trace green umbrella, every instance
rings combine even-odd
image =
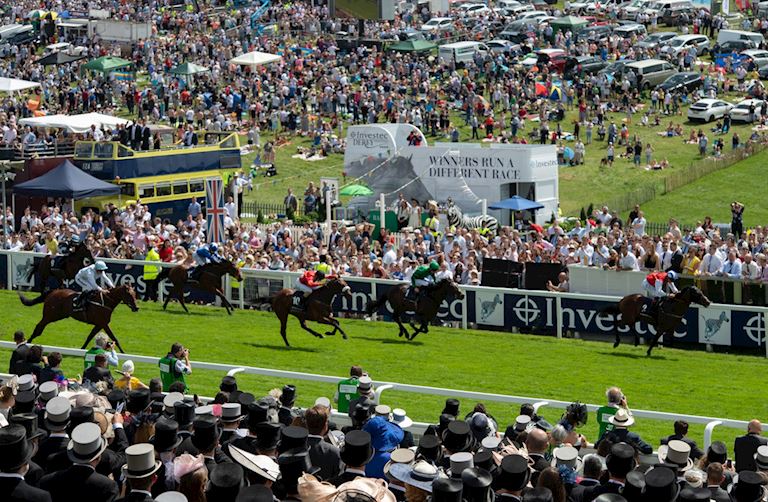
[[[90,61],[82,66],[86,69],[103,73],[107,73],[117,69],[127,67],[132,65],[131,61],[126,60],[115,56],[104,56]]]
[[[366,196],[371,195],[374,193],[371,189],[367,187],[362,185],[358,185],[354,184],[345,187],[340,190],[340,195],[347,196]]]
[[[406,40],[389,46],[388,49],[392,51],[403,52],[427,52],[437,47],[437,45],[431,42],[424,40]]]
[[[209,68],[199,65],[193,63],[185,62],[171,69],[170,73],[179,75],[183,75],[187,76],[210,71]]]

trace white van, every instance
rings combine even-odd
[[[738,40],[743,41],[750,41],[754,43],[756,48],[765,41],[762,34],[758,32],[735,30],[720,30],[718,33],[717,44],[720,45],[727,41],[734,41]]]
[[[17,33],[24,29],[24,25],[14,23],[0,27],[0,41],[4,41],[12,37]]]
[[[693,9],[693,3],[689,0],[658,0],[646,6],[643,12],[648,15],[657,14],[655,15],[661,16],[664,11],[671,11],[685,9]]]
[[[446,44],[439,47],[438,57],[446,62],[454,61],[457,64],[462,64],[473,61],[476,52],[479,52],[483,55],[487,54],[489,50],[485,44],[479,42],[467,41]]]

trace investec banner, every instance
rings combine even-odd
[[[493,144],[486,146],[474,143],[443,143],[430,146],[424,141],[418,146],[409,146],[408,136],[424,137],[420,130],[408,124],[374,124],[362,126],[352,126],[348,130],[345,158],[345,173],[348,178],[361,178],[375,193],[366,200],[370,208],[381,192],[387,194],[387,203],[392,204],[400,192],[421,202],[428,200],[446,201],[450,197],[467,214],[479,213],[478,199],[485,199],[491,203],[516,195],[533,198],[546,207],[535,215],[541,224],[557,211],[558,197],[558,166],[555,146],[549,145],[531,145]],[[366,202],[362,197],[355,200]]]

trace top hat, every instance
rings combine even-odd
[[[497,489],[503,489],[511,491],[521,491],[527,484],[531,476],[531,472],[526,458],[520,455],[508,455],[502,459],[496,483]]]
[[[164,396],[163,400],[164,412],[167,416],[174,416],[174,405],[178,402],[184,401],[184,395],[179,392],[171,392]]]
[[[695,488],[688,486],[682,488],[680,492],[678,497],[677,502],[696,502],[701,501],[708,502],[710,501],[711,493],[709,489],[702,487]]]
[[[421,456],[430,461],[436,464],[439,460],[441,451],[440,446],[440,442],[437,436],[431,435],[423,435],[420,439],[416,453]]]
[[[458,416],[460,403],[457,399],[451,398],[446,399],[444,408],[441,414],[447,414],[456,417]]]
[[[577,449],[571,446],[564,446],[553,449],[553,458],[551,463],[553,467],[557,467],[563,465],[573,470],[578,470],[583,460],[579,457],[579,453]]]
[[[488,436],[481,441],[482,448],[486,450],[492,451],[497,449],[501,443],[501,439],[497,436]]]
[[[758,470],[768,470],[768,446],[763,445],[758,447],[757,451],[754,456],[755,462]]]
[[[727,460],[727,448],[725,444],[721,441],[713,441],[707,450],[706,457],[707,455],[707,460],[711,463],[717,462],[718,463],[725,464]]]
[[[280,402],[285,405],[290,405],[294,403],[296,399],[296,387],[292,385],[285,385],[282,390],[282,393],[280,397]]]
[[[461,477],[464,488],[463,495],[466,502],[486,502],[491,492],[491,486],[493,478],[489,472],[481,468],[475,467],[463,470]]]
[[[0,429],[0,472],[8,473],[15,472],[30,460],[34,453],[34,449],[31,443],[26,436],[26,430],[22,425],[12,424]]]
[[[645,495],[647,500],[657,502],[671,502],[675,501],[681,487],[676,482],[676,473],[670,469],[655,467],[646,473],[645,482],[646,480]]]
[[[344,446],[341,449],[340,455],[341,459],[346,465],[355,467],[365,465],[372,459],[374,452],[371,443],[371,437],[368,432],[353,430],[346,434]]]
[[[462,472],[466,469],[474,467],[473,455],[469,452],[459,452],[451,455],[449,460],[450,462],[450,468],[448,472],[449,476],[455,478],[461,478]]]
[[[58,395],[58,384],[54,381],[48,381],[43,383],[39,386],[40,398],[41,402],[46,402]]]
[[[256,425],[251,429],[256,433],[257,438],[256,441],[256,446],[259,451],[266,451],[273,450],[277,447],[280,434],[282,427],[280,424],[267,422],[263,422]]]
[[[107,441],[102,436],[100,427],[95,423],[82,423],[73,430],[72,435],[67,448],[67,453],[70,460],[76,464],[88,464],[101,455],[107,446]]]
[[[462,502],[463,488],[463,483],[457,479],[439,477],[432,482],[432,493],[431,502]]]
[[[144,478],[153,475],[162,465],[160,461],[155,461],[155,452],[153,446],[148,443],[140,443],[129,446],[125,451],[126,459],[126,463],[122,468],[123,473],[126,478]]]
[[[275,499],[271,489],[263,485],[251,485],[241,489],[239,492],[235,502],[273,502]]]
[[[286,426],[282,430],[278,447],[278,452],[280,453],[297,448],[302,449],[308,449],[308,431],[305,427],[291,426]]]
[[[69,429],[73,430],[75,428],[79,425],[83,423],[95,423],[94,408],[90,406],[77,406],[71,410],[70,417],[70,422]]]
[[[633,501],[640,500],[645,489],[646,483],[644,474],[638,470],[631,470],[626,476],[624,488],[622,492],[627,499]]]
[[[473,461],[475,466],[487,470],[493,474],[497,471],[497,467],[494,462],[493,451],[486,449],[480,449],[474,454]]]
[[[239,465],[229,462],[215,464],[209,475],[209,484],[206,496],[207,500],[232,500],[236,498],[238,493],[244,482],[244,471]]]
[[[670,440],[667,445],[661,445],[658,450],[658,458],[661,463],[666,463],[675,464],[678,470],[683,471],[690,470],[693,466],[693,461],[690,457],[691,449],[691,445],[679,440]]]
[[[156,451],[161,452],[167,452],[172,450],[179,446],[183,439],[178,435],[179,429],[179,424],[174,420],[162,417],[155,422],[154,435],[149,441],[153,444]]]
[[[137,389],[128,393],[127,411],[133,414],[141,413],[149,407],[151,403],[149,389]]]
[[[515,418],[514,430],[518,432],[522,432],[527,430],[530,426],[532,421],[531,417],[527,415],[520,415]]]
[[[240,421],[242,418],[241,405],[238,403],[224,403],[221,407],[221,413],[222,411],[221,420],[222,423],[232,423]]]
[[[181,401],[174,403],[174,419],[178,424],[180,429],[187,429],[193,423],[195,414],[194,404],[190,402]]]
[[[48,401],[46,405],[45,420],[45,426],[50,431],[61,431],[65,429],[69,423],[71,410],[72,408],[69,400],[61,396],[57,396]]]
[[[222,378],[219,389],[224,392],[231,393],[237,389],[237,385],[236,378],[232,376],[227,375]]]
[[[270,457],[263,455],[256,455],[230,444],[228,449],[229,453],[234,461],[246,469],[254,473],[263,478],[274,482],[280,477],[280,469],[277,463]]]
[[[634,457],[635,453],[635,449],[627,443],[622,442],[613,445],[609,454],[606,458],[606,466],[609,472],[623,477],[635,467],[635,461]]]
[[[116,409],[121,405],[119,404],[124,404],[125,400],[126,400],[126,396],[124,391],[120,389],[113,389],[107,394],[107,398],[109,402],[112,409]]]
[[[257,402],[253,402],[247,406],[248,412],[248,425],[250,429],[255,425],[264,422],[268,422],[269,407],[265,404]]]
[[[8,420],[10,424],[15,424],[23,426],[26,432],[27,439],[34,439],[47,436],[47,432],[38,427],[38,415],[34,413],[25,413],[23,414],[16,414],[9,417]]]
[[[763,500],[763,488],[764,480],[763,476],[753,471],[741,471],[738,475],[738,480],[732,489],[731,494],[735,502],[758,502]]]
[[[201,452],[206,452],[212,450],[221,435],[221,431],[216,422],[210,419],[196,419],[193,423],[193,427],[192,444]]]
[[[446,450],[450,451],[452,453],[468,451],[472,448],[473,440],[469,425],[465,421],[455,420],[448,424],[448,426],[442,436],[442,443]]]
[[[375,405],[374,411],[374,415],[384,417],[385,419],[390,420],[392,412],[391,406],[385,405],[380,405]]]
[[[357,389],[358,393],[362,396],[367,396],[373,393],[373,386],[371,378],[367,376],[363,376],[358,379]]]
[[[627,502],[627,499],[623,496],[618,494],[610,493],[604,493],[595,498],[592,502]]]
[[[297,449],[289,450],[279,455],[277,462],[280,467],[281,476],[284,484],[288,490],[295,488],[299,477],[304,473],[312,475],[316,474],[321,468],[313,467],[312,465],[308,450]]]
[[[242,393],[236,394],[237,399],[236,401],[230,400],[230,402],[236,402],[240,404],[242,408],[248,409],[249,405],[255,401],[255,396],[251,393],[246,392]],[[235,394],[234,392],[231,396]]]
[[[194,412],[195,416],[195,420],[199,420],[203,419],[216,421],[218,419],[214,415],[214,409],[212,405],[205,405],[203,406],[199,406],[195,408]]]
[[[34,378],[32,374],[25,374],[18,377],[17,384],[17,392],[27,392],[36,391],[37,387],[35,383]]]

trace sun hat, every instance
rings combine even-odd
[[[619,408],[613,416],[608,419],[610,423],[617,427],[629,427],[634,424],[635,421],[633,416],[624,408]]]
[[[428,492],[432,492],[432,484],[438,475],[438,469],[432,464],[424,460],[419,460],[411,465],[402,463],[393,464],[388,472],[390,476],[404,483]]]
[[[278,464],[271,458],[265,455],[257,455],[241,449],[235,446],[230,444],[228,450],[234,461],[246,469],[266,479],[275,482],[280,476],[280,469]]]
[[[390,453],[390,458],[384,466],[383,471],[386,476],[394,464],[400,464],[411,465],[415,461],[416,455],[414,451],[410,449],[406,448],[397,448]]]

